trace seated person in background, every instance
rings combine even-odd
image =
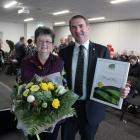
[[[135,56],[130,56],[129,58],[130,66],[128,78],[129,83],[130,81],[131,87],[131,92],[132,90],[134,95],[135,93],[134,92],[138,93],[139,92],[140,94],[140,65],[138,61],[138,58]]]
[[[54,46],[54,48],[52,52],[52,54],[57,55],[59,54],[59,48],[56,46]]]
[[[74,44],[74,37],[73,39],[72,35],[68,35],[67,40],[67,45],[70,45]]]
[[[135,52],[133,50],[129,52],[129,57],[132,56],[136,55],[135,54]]]
[[[124,50],[124,51],[120,56],[120,61],[127,62],[128,62],[128,58],[129,58],[126,50]]]
[[[112,59],[115,60],[121,61],[120,58],[120,56],[118,52],[114,53],[114,54]]]
[[[6,74],[10,75],[14,74],[15,76],[18,72],[18,62],[15,55],[15,49],[13,49],[10,53],[10,55],[8,59],[9,59],[9,64],[6,70]]]
[[[10,49],[9,55],[11,55],[12,51],[15,49],[14,42],[10,40],[6,40],[6,42],[8,45]]]
[[[62,37],[61,39],[60,37],[60,42],[59,49],[63,49],[63,48],[67,47],[66,41],[64,37]]]
[[[4,64],[4,51],[2,49],[2,40],[0,38],[0,71],[2,71],[2,68]]]
[[[126,111],[126,110],[130,113],[135,114],[140,112],[139,102],[138,104],[139,98],[140,96],[137,95],[140,95],[140,65],[138,61],[138,58],[137,57],[133,55],[134,56],[130,56],[129,58],[130,66],[128,77],[128,83],[130,83],[131,87],[130,93],[126,99],[124,103],[124,111]]]
[[[138,55],[137,54],[138,62],[140,62],[140,56]]]
[[[26,56],[32,56],[36,53],[36,49],[34,45],[33,46],[33,42],[32,39],[28,39],[27,41],[28,45],[26,47]]]
[[[107,47],[109,51],[110,57],[112,59],[113,59],[115,52],[114,47],[113,49],[112,44],[107,44]]]

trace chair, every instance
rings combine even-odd
[[[140,113],[140,92],[139,94],[137,90],[134,90],[132,94],[132,90],[129,96],[124,100],[124,103],[122,109],[122,113],[120,119],[121,121],[124,120],[125,115],[127,112],[131,112],[133,114]]]

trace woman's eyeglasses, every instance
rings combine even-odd
[[[52,42],[47,40],[46,41],[44,40],[39,40],[38,42],[39,44],[43,44],[52,45]]]

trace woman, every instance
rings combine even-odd
[[[134,97],[137,93],[140,93],[140,64],[139,64],[137,56],[133,56],[135,55],[129,57],[130,67],[128,77],[128,79],[131,85],[131,93]]]
[[[35,42],[37,49],[37,53],[32,56],[29,58],[25,58],[22,63],[21,68],[21,80],[24,82],[29,82],[34,76],[36,74],[40,76],[46,76],[57,72],[61,72],[63,68],[63,62],[59,57],[52,54],[54,39],[54,34],[52,30],[46,27],[40,27],[36,29],[35,34]],[[40,134],[40,139],[43,140],[56,140],[59,128],[59,126],[58,124],[55,128],[53,133],[50,133],[44,132]],[[36,140],[36,136],[30,137],[32,136],[28,136],[29,140]]]

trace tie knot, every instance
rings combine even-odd
[[[80,51],[84,50],[84,46],[82,45],[79,46]]]

